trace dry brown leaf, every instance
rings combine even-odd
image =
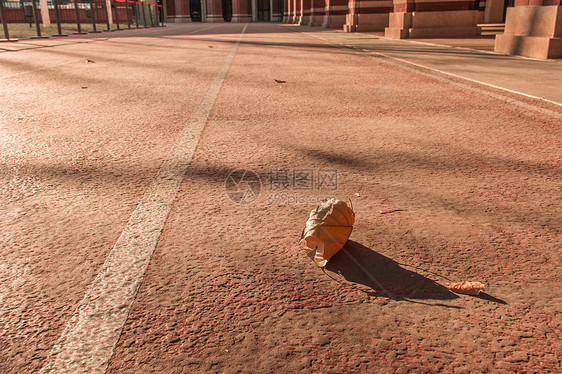
[[[451,283],[447,285],[449,290],[458,293],[476,296],[485,288],[485,285],[479,282],[461,281],[463,282]]]
[[[346,243],[351,233],[355,219],[354,211],[345,202],[334,199],[331,199],[320,204],[316,209],[312,210],[308,219],[301,238],[301,244],[305,244],[310,249],[315,251],[314,260],[318,266],[323,267],[327,264],[328,260],[340,250]]]

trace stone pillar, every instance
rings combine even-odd
[[[114,24],[113,19],[112,5],[110,0],[105,0],[105,4],[107,16],[108,23],[110,24]],[[149,3],[153,3],[151,2],[149,1]]]
[[[189,10],[189,1],[181,0],[168,0],[166,4],[167,14],[166,21],[169,22],[178,23],[191,22]]]
[[[505,0],[486,0],[486,6],[484,14],[484,23],[503,23],[503,12],[505,4]]]
[[[270,6],[271,14],[270,21],[275,22],[282,22],[283,18],[283,14],[282,5],[284,0],[270,0]]]
[[[283,9],[283,14],[282,23],[286,23],[288,22],[289,2],[288,0],[283,0],[284,4]]]
[[[300,24],[299,23],[302,16],[302,0],[295,0],[294,2],[295,6],[295,10],[293,19],[292,23]]]
[[[40,0],[40,10],[42,21],[42,23],[44,27],[50,27],[51,25],[50,17],[49,13],[47,0]]]
[[[311,10],[309,26],[320,26],[322,25],[324,21],[326,4],[325,0],[311,0]]]
[[[388,24],[389,15],[393,10],[393,5],[392,0],[376,1],[354,0],[349,0],[348,6],[349,10],[346,16],[346,23],[344,26],[344,31],[349,32],[380,31],[384,31]]]
[[[475,1],[459,0],[452,0],[448,1],[438,0],[434,1],[420,0],[394,0],[394,10],[389,16],[389,26],[385,30],[385,36],[391,38],[397,39],[416,38],[438,38],[461,37],[476,36],[480,35],[481,30],[478,26],[479,10],[475,9]]]
[[[213,23],[217,23],[224,22],[223,14],[222,13],[222,4],[221,0],[207,0],[206,3],[206,22]]]
[[[202,22],[207,22],[207,0],[201,0],[201,18]],[[190,0],[186,0],[188,1]]]
[[[258,20],[258,9],[257,0],[251,0],[251,14],[252,22],[257,22]]]
[[[308,25],[310,22],[311,7],[310,0],[300,0],[301,8],[301,15],[299,19],[299,24],[302,25]]]
[[[561,0],[516,0],[515,7],[507,8],[506,26],[504,35],[496,35],[495,51],[501,53],[531,57],[540,59],[557,58],[562,58],[562,11]]]
[[[233,0],[232,5],[233,9],[232,22],[236,22],[241,23],[251,22],[252,18],[251,9],[251,0]]]
[[[342,28],[346,21],[346,16],[348,12],[348,0],[326,0],[325,13],[323,22],[321,27],[330,28]]]
[[[299,19],[299,14],[300,0],[290,0],[292,4],[291,9],[292,11],[290,23],[297,23]]]

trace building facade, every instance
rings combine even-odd
[[[278,22],[342,29],[348,32],[379,31],[389,38],[401,39],[414,38],[442,38],[479,36],[482,30],[478,25],[484,23],[505,23],[505,33],[497,36],[495,50],[501,53],[514,54],[543,59],[552,58],[562,58],[562,11],[561,0],[164,0],[167,22]]]
[[[283,18],[283,0],[166,0],[165,9],[165,15],[167,22],[239,22],[243,23],[248,22],[281,22]]]

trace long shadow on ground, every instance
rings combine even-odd
[[[443,286],[417,273],[403,268],[397,262],[374,251],[359,243],[350,240],[327,264],[326,270],[343,276],[346,280],[370,288],[367,292],[380,296],[385,296],[395,300],[413,299],[424,300],[452,300],[459,297]]]

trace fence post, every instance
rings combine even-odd
[[[145,12],[144,3],[142,1],[140,2],[142,13],[142,19],[144,26],[145,29],[147,27],[146,23],[146,19]]]
[[[78,0],[74,0],[74,5],[75,13],[77,28],[77,33],[74,34],[83,34],[81,30],[80,13],[79,14]]]
[[[41,33],[38,16],[37,11],[37,7],[36,0],[32,0],[32,6],[34,22],[35,22],[37,38],[41,38]]]
[[[0,21],[2,22],[4,35],[6,40],[10,40],[9,35],[7,20],[5,20],[4,11],[3,0],[0,0]]]
[[[145,28],[147,28],[149,27],[147,23],[147,11],[146,4],[148,3],[143,3],[142,5],[143,23]]]
[[[127,28],[130,29],[131,29],[131,22],[129,12],[129,0],[125,0],[125,6],[127,22]]]
[[[95,2],[94,0],[90,0],[90,11],[92,20],[93,32],[98,32],[97,29],[96,25],[95,12]]]
[[[150,26],[152,27],[154,26],[153,17],[152,7],[151,3],[148,3],[148,7],[150,20]]]
[[[53,0],[55,12],[55,16],[57,25],[57,30],[58,34],[54,36],[65,36],[63,35],[62,35],[62,31],[60,19],[59,8],[59,0]]]
[[[139,14],[138,7],[138,2],[135,0],[133,0],[134,11],[135,17],[136,26],[137,30],[139,27],[139,17],[138,12]]]
[[[108,9],[106,0],[102,0],[102,7],[105,11],[106,25],[106,31],[110,31],[109,13],[111,10],[111,8]]]
[[[112,8],[116,9],[115,10],[115,15],[114,19],[116,26],[117,30],[120,30],[119,17],[118,12],[117,1],[115,0],[113,0]]]

